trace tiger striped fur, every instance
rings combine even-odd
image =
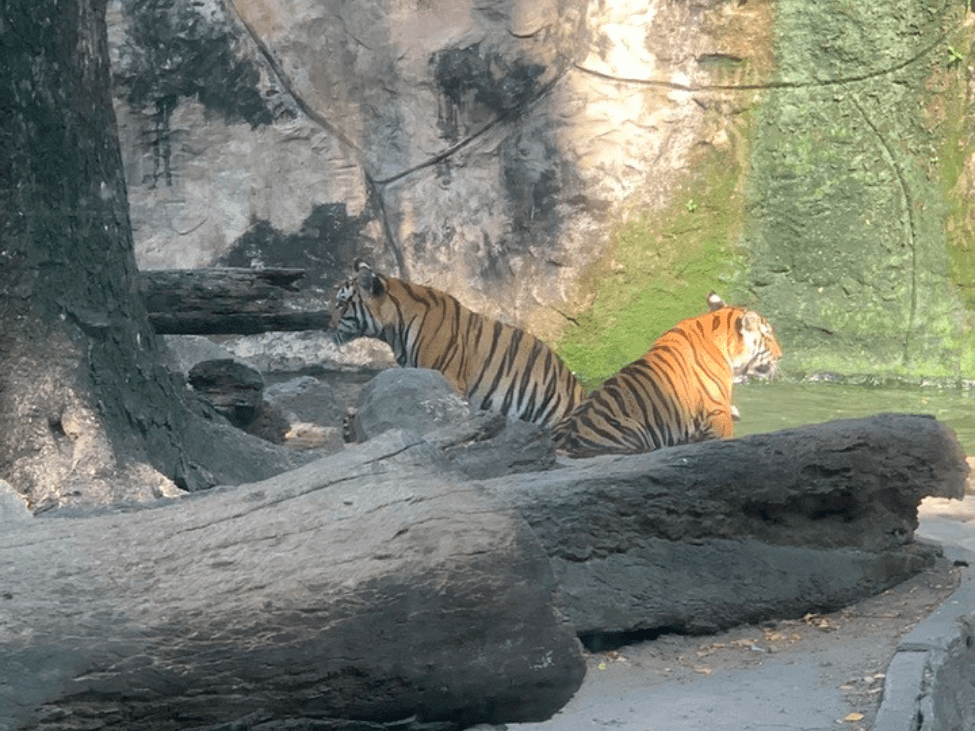
[[[469,310],[445,292],[376,273],[364,262],[356,260],[356,275],[338,287],[331,302],[332,339],[340,345],[360,337],[378,338],[390,345],[400,367],[430,368],[440,371],[474,407],[502,412],[511,417],[546,426],[554,425],[584,397],[585,392],[572,373],[550,348],[531,334]]]
[[[757,312],[727,305],[712,291],[708,296],[709,313],[684,320],[659,338],[643,357],[627,366],[592,393],[552,430],[556,446],[573,456],[637,453],[679,444],[733,436],[733,420],[737,418],[737,411],[731,404],[732,383],[737,378],[753,376],[772,377],[782,353],[770,324]]]

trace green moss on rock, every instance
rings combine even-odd
[[[684,185],[675,187],[669,208],[639,213],[620,225],[609,254],[592,267],[582,288],[594,293],[593,303],[564,334],[560,352],[588,385],[594,385],[646,351],[654,339],[680,319],[703,312],[705,294],[713,287],[729,300],[753,305],[774,323],[785,353],[783,371],[797,375],[820,371],[913,379],[931,377],[954,379],[975,376],[975,162],[975,86],[969,82],[975,28],[966,22],[967,7],[945,0],[934,3],[828,0],[817,3],[776,3],[775,73],[745,131],[749,152],[746,161],[710,147],[691,161]],[[705,57],[719,75],[734,74],[733,58]]]
[[[958,7],[953,29],[947,34],[945,46],[934,56],[925,107],[925,123],[940,142],[939,154],[931,161],[934,174],[940,179],[948,207],[945,229],[950,267],[949,277],[961,300],[963,309],[962,322],[957,338],[960,372],[967,377],[975,377],[975,205],[972,200],[975,195],[975,168],[970,162],[975,156],[975,106],[969,84],[969,69],[974,61],[972,29],[964,25],[964,9]]]
[[[748,285],[778,329],[786,352],[785,369],[796,371],[820,370],[938,376],[961,375],[964,313],[957,292],[949,283],[949,259],[944,227],[947,210],[944,194],[930,165],[942,143],[923,117],[929,80],[940,59],[943,29],[957,14],[952,6],[929,7],[903,0],[894,4],[872,0],[862,3],[831,2],[783,5],[778,19],[779,77],[756,116],[749,194],[749,216],[742,241],[749,262]]]

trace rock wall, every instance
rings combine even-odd
[[[307,267],[312,294],[323,296],[364,255],[379,269],[449,290],[473,308],[526,326],[548,341],[561,341],[570,365],[595,381],[632,359],[676,319],[698,313],[709,288],[757,305],[778,325],[794,367],[858,370],[875,351],[903,370],[958,371],[965,357],[965,310],[949,278],[941,168],[932,162],[940,137],[966,114],[955,106],[940,128],[925,95],[940,78],[943,100],[958,90],[971,34],[964,8],[899,0],[894,8],[874,0],[851,10],[840,1],[810,6],[785,0],[598,2],[583,0],[436,0],[429,2],[266,0],[110,0],[109,21],[118,114],[139,262],[143,269],[257,264]],[[283,346],[299,361],[304,336],[266,337],[250,350]],[[867,333],[894,331],[878,350]]]
[[[949,273],[950,254],[945,230],[952,217],[944,190],[960,161],[973,156],[956,135],[971,124],[953,97],[964,95],[969,61],[956,50],[971,45],[971,12],[950,3],[869,2],[841,11],[838,3],[814,4],[780,3],[776,28],[779,41],[774,82],[756,116],[749,197],[751,209],[742,243],[753,259],[748,284],[775,317],[784,338],[802,353],[795,359],[805,370],[872,371],[958,376],[971,352],[971,342],[964,343],[962,332],[972,322],[963,309],[961,285],[970,288],[972,270]]]

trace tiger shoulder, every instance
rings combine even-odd
[[[732,386],[736,379],[773,377],[782,352],[771,324],[756,311],[727,305],[715,292],[707,296],[708,313],[682,321],[661,336],[644,356],[625,367],[588,396],[552,430],[556,447],[572,456],[594,456],[600,454],[632,454],[693,442],[732,437],[737,411],[731,402]]]
[[[581,401],[585,393],[575,376],[550,347],[526,331],[470,310],[450,294],[437,289],[375,272],[365,261],[356,260],[354,275],[337,287],[330,302],[332,340],[340,345],[361,337],[377,338],[389,344],[399,366],[436,369],[441,372],[474,407],[502,412],[509,417],[547,426],[556,424]]]

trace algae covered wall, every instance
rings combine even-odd
[[[707,294],[713,289],[730,301],[742,295],[746,262],[738,244],[744,219],[753,119],[773,68],[773,34],[774,2],[758,0],[749,3],[723,2],[705,4],[649,3],[658,9],[654,23],[645,27],[642,42],[647,58],[639,68],[613,78],[621,94],[631,90],[644,94],[658,117],[675,117],[682,104],[696,111],[684,117],[680,164],[668,167],[652,160],[642,169],[647,189],[663,187],[663,193],[649,199],[636,197],[624,201],[608,222],[610,244],[577,282],[578,297],[566,304],[571,320],[562,328],[559,351],[586,386],[593,387],[645,352],[655,339],[679,320],[705,312]],[[679,147],[668,140],[668,150]],[[682,30],[675,42],[675,27]]]
[[[704,296],[711,287],[730,300],[754,306],[773,321],[786,352],[784,372],[799,377],[815,372],[951,378],[975,376],[972,317],[975,306],[972,192],[975,152],[970,105],[972,14],[964,4],[832,0],[816,3],[781,0],[771,4],[767,41],[774,57],[767,70],[753,51],[741,60],[754,71],[748,79],[731,79],[724,91],[737,90],[740,108],[723,123],[735,132],[732,147],[699,150],[669,206],[639,215],[618,227],[609,262],[594,278],[596,300],[565,333],[561,351],[589,382],[597,381],[644,352],[655,337],[680,318],[704,312]],[[658,262],[663,266],[634,273],[638,262]],[[641,294],[623,297],[619,290],[635,285]],[[749,106],[744,92],[761,90]]]
[[[792,370],[939,376],[961,375],[966,321],[961,294],[950,278],[945,218],[950,212],[942,183],[942,137],[961,121],[936,112],[952,94],[965,93],[961,85],[945,85],[945,76],[964,61],[952,55],[953,44],[968,34],[963,25],[968,11],[959,3],[865,2],[779,3],[776,19],[776,73],[756,116],[745,226],[741,244],[749,262],[747,286],[774,320],[792,355]]]

